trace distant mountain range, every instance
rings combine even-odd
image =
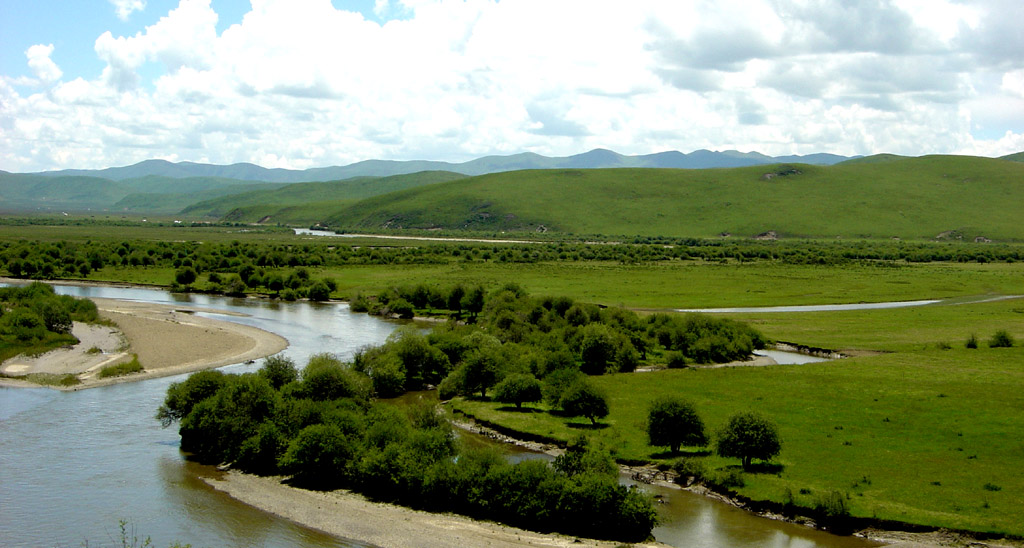
[[[366,176],[381,177],[431,171],[447,171],[470,176],[529,169],[667,168],[692,169],[743,167],[779,163],[800,163],[816,165],[832,165],[852,158],[823,153],[801,156],[796,155],[773,157],[756,152],[698,150],[688,154],[672,151],[646,155],[628,156],[604,149],[596,149],[585,153],[564,157],[548,157],[532,153],[524,153],[507,156],[488,156],[462,163],[431,161],[407,161],[367,160],[344,166],[313,168],[304,170],[270,169],[248,163],[239,163],[226,166],[188,162],[174,163],[162,160],[147,160],[130,166],[93,170],[75,169],[43,172],[32,174],[47,177],[88,176],[118,181],[153,176],[172,178],[210,177],[258,182],[281,183],[334,181]]]

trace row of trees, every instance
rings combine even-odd
[[[230,462],[235,467],[254,474],[289,474],[295,483],[314,489],[351,488],[373,498],[435,511],[450,511],[536,530],[636,542],[648,538],[657,518],[650,498],[644,493],[618,485],[615,467],[608,454],[588,446],[584,441],[575,443],[552,466],[535,460],[512,465],[494,451],[461,450],[448,424],[432,406],[401,407],[372,401],[373,381],[369,377],[329,356],[314,356],[300,374],[287,358],[268,358],[258,373],[229,376],[215,370],[197,373],[171,386],[157,416],[166,426],[178,421],[183,449],[209,462]]]
[[[249,284],[243,269],[268,269],[373,264],[447,264],[458,261],[489,261],[498,262],[609,261],[629,264],[698,259],[702,260],[775,261],[800,264],[841,264],[853,261],[896,262],[969,261],[973,262],[1016,261],[1024,259],[1024,248],[1015,245],[876,241],[799,241],[711,240],[667,238],[637,238],[631,243],[605,243],[557,242],[528,244],[440,243],[418,246],[362,246],[341,244],[337,241],[288,244],[259,241],[208,242],[123,240],[78,242],[0,241],[0,261],[10,276],[38,279],[87,277],[93,271],[106,267],[135,268],[192,268],[198,273],[238,274]]]
[[[672,453],[677,453],[681,446],[704,447],[711,441],[704,423],[692,403],[674,396],[663,396],[654,400],[648,412],[647,431],[649,444],[653,446],[668,446]],[[749,468],[753,459],[770,460],[781,452],[781,443],[776,425],[765,417],[753,412],[744,412],[732,416],[716,435],[715,450],[718,455],[727,458],[739,458],[744,468]]]

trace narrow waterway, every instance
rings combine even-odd
[[[140,537],[151,536],[156,547],[178,542],[199,546],[361,547],[366,544],[329,536],[258,511],[208,487],[200,478],[218,474],[215,469],[187,461],[180,452],[176,428],[163,429],[153,417],[169,385],[184,377],[169,377],[73,392],[0,387],[0,543],[4,546],[97,546],[120,545],[118,522],[127,519]],[[348,358],[361,346],[381,343],[399,324],[352,312],[343,304],[288,303],[198,295],[177,295],[154,289],[58,286],[59,293],[195,306],[232,314],[201,313],[208,316],[255,326],[281,335],[291,342],[286,354],[301,364],[314,353],[329,352]],[[755,517],[741,510],[685,491],[645,487],[661,494],[665,504],[659,504],[664,522],[655,532],[657,539],[673,546],[834,548],[870,546],[867,542]],[[502,445],[512,458],[545,458]],[[245,372],[259,365],[226,366],[225,372]]]

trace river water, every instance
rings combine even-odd
[[[151,536],[157,548],[177,541],[199,547],[269,546],[282,547],[363,547],[368,545],[330,536],[256,510],[210,488],[200,478],[218,474],[215,469],[190,462],[181,454],[176,428],[163,429],[153,417],[170,384],[185,378],[176,376],[70,392],[36,389],[0,388],[0,546],[55,547],[120,545],[119,520],[128,520],[140,537]],[[382,343],[399,324],[352,312],[343,304],[288,303],[197,295],[180,295],[149,289],[58,286],[58,292],[77,296],[115,298],[157,303],[190,305],[233,313],[229,315],[206,312],[202,315],[255,326],[281,335],[291,343],[284,353],[302,365],[311,354],[327,351],[348,359],[361,346]],[[652,488],[667,501],[659,506],[664,524],[654,531],[658,540],[677,547],[838,548],[872,546],[863,540],[832,535],[789,524],[763,519],[701,496],[676,490]],[[225,372],[252,371],[259,365],[227,366]],[[513,458],[543,458],[508,448]]]

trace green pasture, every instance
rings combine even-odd
[[[614,375],[591,378],[610,395],[610,415],[594,430],[585,419],[568,419],[547,413],[545,408],[532,407],[526,412],[516,412],[503,404],[457,399],[451,405],[455,409],[502,426],[565,441],[583,432],[609,446],[620,460],[666,460],[677,457],[646,444],[644,424],[648,404],[659,395],[676,394],[692,400],[712,431],[720,427],[734,412],[756,410],[778,422],[784,450],[771,466],[743,474],[745,483],[737,492],[754,499],[784,502],[790,497],[798,504],[812,507],[817,498],[836,490],[846,499],[852,515],[941,527],[1017,535],[1024,535],[1024,476],[1020,472],[1024,448],[1024,347],[930,350],[872,356],[810,365],[680,370]],[[690,457],[702,458],[711,478],[736,468],[738,461],[708,455],[697,448],[683,448]]]
[[[915,264],[896,267],[857,265],[833,267],[806,265],[788,265],[770,262],[718,264],[695,261],[681,261],[646,265],[624,265],[612,262],[572,262],[521,264],[466,262],[438,265],[387,265],[335,267],[320,272],[338,281],[340,294],[346,297],[359,290],[374,291],[387,286],[422,282],[435,284],[480,283],[494,287],[510,282],[518,283],[534,295],[566,295],[578,300],[606,305],[657,309],[824,304],[934,299],[993,294],[1024,294],[1024,263],[981,264],[965,263]]]

